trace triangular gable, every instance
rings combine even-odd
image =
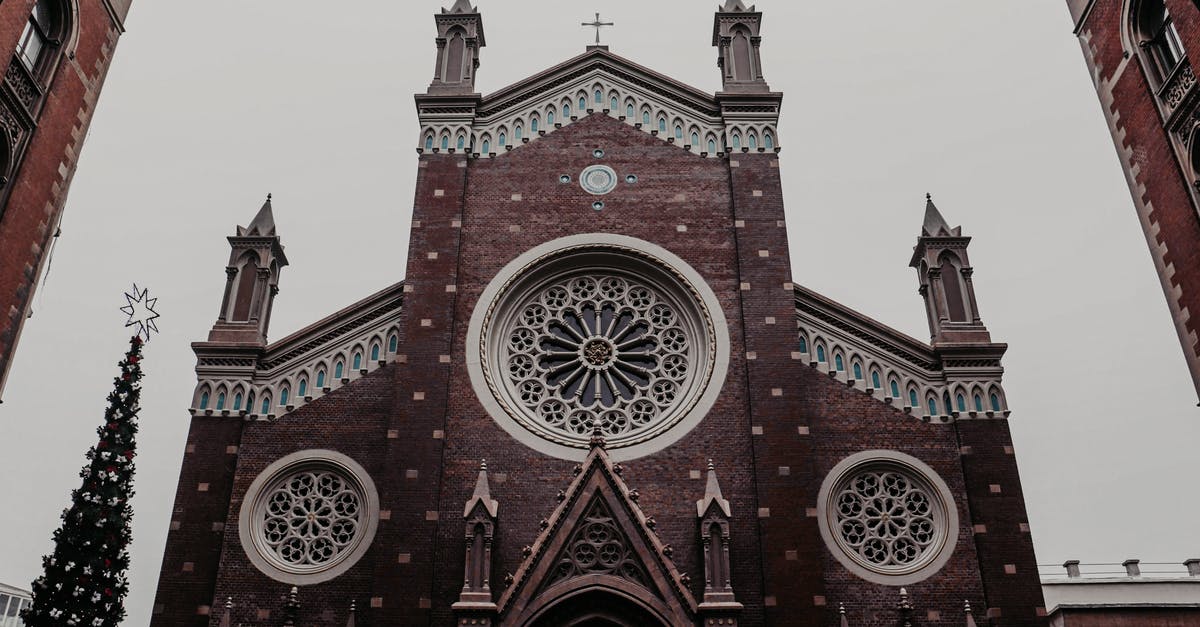
[[[522,625],[560,599],[587,589],[603,589],[640,602],[670,625],[693,624],[697,606],[685,583],[685,579],[666,556],[669,551],[653,531],[654,524],[635,503],[602,446],[594,446],[553,514],[498,604],[502,625]]]

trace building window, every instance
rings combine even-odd
[[[427,135],[425,142],[425,150],[432,150],[434,146],[434,137],[431,135]]]
[[[441,150],[445,150],[449,149],[449,135],[443,135],[441,142]]]
[[[579,101],[579,105],[578,107],[579,111],[586,111],[587,107],[586,97],[580,95]]]
[[[456,146],[458,150],[463,150],[465,147],[465,136],[459,135],[457,139],[457,146]]]
[[[647,111],[643,113],[642,122],[644,126],[649,126],[651,123],[651,113]]]
[[[271,400],[268,394],[262,398],[261,414],[266,415],[270,414],[271,406]]]
[[[957,408],[960,413],[966,411],[966,400],[962,394],[958,394],[956,397]]]
[[[618,100],[615,96],[610,99],[610,110],[615,111],[619,109],[619,104]]]
[[[490,139],[485,138],[482,143],[482,154],[490,154],[491,150],[490,149],[491,144],[490,143]]]
[[[217,411],[221,411],[225,409],[226,400],[226,396],[224,392],[218,393],[216,408]]]
[[[571,109],[569,104],[564,104],[562,108],[562,116],[565,121],[571,118]]]
[[[774,150],[774,139],[772,134],[768,132],[764,134],[764,145],[767,150]]]
[[[917,393],[915,389],[914,389],[909,392],[910,407],[919,408],[919,402]]]
[[[601,104],[603,101],[603,96],[602,91],[598,89],[594,91],[594,99],[596,104]]]
[[[318,370],[316,381],[316,386],[318,389],[322,389],[325,387],[325,383],[326,373],[324,369]]]
[[[233,411],[241,411],[243,402],[243,397],[240,392],[235,394],[233,406]]]
[[[683,129],[681,125],[677,124],[675,126],[675,137],[678,141],[683,139]]]
[[[801,353],[807,353],[808,351],[807,340],[803,337],[799,337],[799,348]]]
[[[1180,63],[1185,59],[1185,51],[1178,32],[1169,13],[1162,0],[1142,0],[1136,11],[1136,29],[1139,39],[1139,46],[1148,53],[1155,78],[1160,82],[1166,80]]]
[[[298,396],[303,398],[308,396],[308,385],[306,379],[301,379],[298,385]]]
[[[507,146],[507,137],[505,132],[500,132],[498,139],[498,145],[502,147]]]
[[[535,117],[531,119],[531,132],[537,133],[539,129],[539,118]]]
[[[826,355],[824,347],[818,344],[817,349],[817,356],[818,362],[822,363],[826,363]]]
[[[875,389],[879,389],[882,387],[881,384],[880,377],[878,372],[873,372],[871,376],[872,380],[872,387]]]
[[[344,363],[340,360],[335,364],[334,375],[334,380],[341,380],[344,376]]]
[[[394,353],[398,350],[398,338],[396,335],[392,335],[389,340],[389,352]]]
[[[994,393],[990,395],[990,399],[992,411],[997,412],[1001,411],[1001,407],[999,398],[997,394]]]
[[[206,391],[201,394],[200,400],[199,409],[204,410],[208,408],[210,397],[209,393]]]
[[[523,127],[518,124],[515,128],[514,132],[515,142],[521,142],[523,135]]]
[[[55,10],[49,0],[42,0],[36,4],[18,42],[16,53],[30,72],[36,74],[40,73],[44,68],[48,50],[59,44],[54,38],[54,33],[60,29]]]
[[[974,394],[974,404],[976,412],[980,412],[984,411],[983,402],[982,397],[978,394]]]
[[[758,142],[757,135],[753,133],[748,136],[749,148],[752,150],[757,150],[758,146]]]
[[[844,362],[842,356],[839,354],[835,354],[835,367],[838,372],[844,371]]]
[[[667,121],[665,117],[660,117],[658,123],[658,129],[660,133],[665,133],[667,130]]]
[[[899,398],[900,394],[897,381],[894,380],[890,382],[891,394],[892,398]]]
[[[290,389],[287,387],[283,387],[280,392],[280,406],[287,406],[289,401],[290,393]]]
[[[861,365],[857,363],[853,363],[853,375],[856,380],[861,380],[863,377],[862,372]]]
[[[734,151],[740,151],[741,147],[741,138],[740,134],[735,133],[733,136],[733,140],[732,147]]]
[[[939,415],[937,401],[931,397],[928,402],[929,415],[934,416]]]
[[[717,152],[715,140],[709,138],[707,146],[709,154],[714,154]]]
[[[555,111],[551,110],[547,112],[547,124],[552,126],[555,122]]]
[[[360,370],[362,367],[362,352],[355,352],[353,356],[352,369],[355,370]]]
[[[635,111],[634,106],[631,104],[627,106],[626,113],[626,118],[633,119],[635,116]]]

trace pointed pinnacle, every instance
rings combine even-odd
[[[708,460],[707,470],[711,471],[715,471],[715,466],[713,461],[710,457]]]
[[[487,469],[487,464],[486,459],[482,459],[480,463],[480,471],[486,471]]]

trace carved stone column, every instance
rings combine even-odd
[[[481,465],[474,492],[464,507],[465,535],[465,551],[464,582],[459,601],[452,606],[459,623],[489,627],[494,624],[497,611],[490,587],[492,547],[498,511],[498,502],[491,498],[486,464],[485,460]]]
[[[704,498],[697,502],[697,513],[700,524],[700,534],[704,553],[705,583],[703,601],[697,609],[705,627],[720,625],[736,626],[738,616],[743,607],[736,599],[733,591],[730,570],[731,561],[729,552],[731,511],[729,501],[724,499],[717,479],[714,465],[710,459],[708,466],[707,484]]]

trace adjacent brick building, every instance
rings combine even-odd
[[[1196,54],[1200,52],[1200,5],[1194,0],[1066,0],[1078,36],[1132,194],[1133,199],[1194,382],[1200,392],[1200,346],[1194,314],[1200,311],[1200,144],[1200,96],[1194,69]]]
[[[6,71],[0,87],[0,401],[22,327],[30,312],[31,302],[61,220],[71,181],[118,40],[123,31],[131,0],[22,0],[0,2],[0,49],[14,51],[1,59]]]
[[[993,342],[978,310],[967,238],[928,200],[911,260],[929,316],[932,341],[923,343],[792,282],[787,228],[783,199],[778,122],[783,96],[767,87],[760,53],[762,14],[734,0],[717,12],[712,36],[724,85],[716,95],[697,90],[596,46],[561,64],[486,96],[473,89],[485,40],[483,16],[465,0],[435,16],[438,54],[433,83],[416,100],[420,120],[416,191],[405,280],[270,344],[266,331],[286,260],[270,200],[232,236],[224,299],[208,340],[196,343],[198,383],[190,408],[192,419],[153,616],[153,625],[348,625],[723,625],[1045,625],[1046,616],[1008,422],[1001,363],[1007,345]]]

